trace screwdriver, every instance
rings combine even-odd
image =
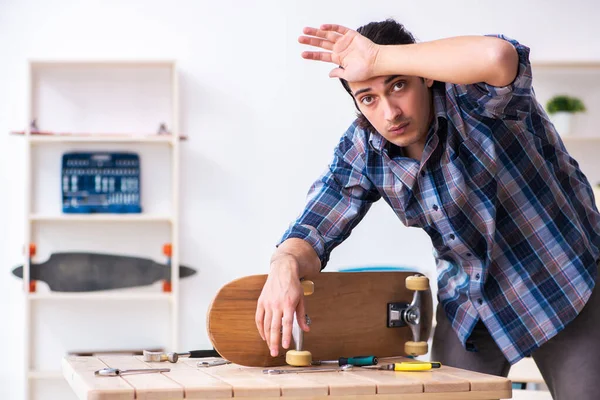
[[[377,365],[378,361],[377,357],[373,356],[359,356],[355,357],[348,357],[350,358],[341,357],[337,360],[314,361],[311,363],[312,365],[333,364],[337,364],[340,366],[348,365],[359,366],[368,366]]]
[[[412,362],[401,362],[383,365],[375,369],[385,370],[402,371],[426,371],[435,368],[441,368],[441,362],[428,362],[414,361]]]

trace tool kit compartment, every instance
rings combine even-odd
[[[140,196],[140,163],[138,154],[127,152],[71,152],[63,154],[62,162],[62,207],[64,213],[141,213]]]

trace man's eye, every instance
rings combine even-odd
[[[403,81],[399,81],[394,84],[392,88],[393,91],[398,91],[404,88],[405,84],[405,82]]]
[[[370,96],[365,96],[360,100],[362,104],[367,105],[371,104],[373,100],[374,99]]]

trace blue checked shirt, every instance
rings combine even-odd
[[[515,81],[505,87],[495,87],[485,84],[461,85],[438,82],[432,88],[434,117],[420,162],[400,155],[380,134],[365,131],[353,123],[339,141],[329,168],[311,188],[304,211],[280,239],[301,238],[313,246],[324,268],[333,249],[347,238],[374,202],[383,197],[405,226],[423,228],[432,240],[438,275],[438,298],[458,337],[465,346],[476,323],[481,319],[509,362],[514,363],[540,346],[563,329],[584,306],[595,284],[600,244],[600,218],[589,182],[569,154],[534,94],[528,48],[502,35],[497,36],[514,44],[519,56],[519,70]]]

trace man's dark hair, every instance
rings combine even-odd
[[[357,29],[357,32],[369,39],[376,44],[383,45],[412,44],[417,42],[413,36],[403,25],[392,19],[388,19],[380,22],[372,22]],[[358,125],[363,129],[374,132],[376,131],[369,121],[360,111],[347,81],[340,78],[342,85],[352,98],[357,109]]]

